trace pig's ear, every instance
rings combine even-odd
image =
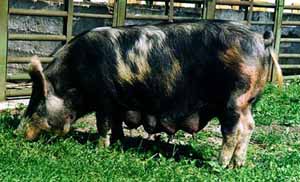
[[[44,97],[46,97],[48,92],[47,89],[47,82],[43,73],[43,69],[40,61],[38,57],[39,56],[33,56],[31,59],[31,63],[29,65],[29,74],[33,82],[33,87],[34,87],[40,91]]]

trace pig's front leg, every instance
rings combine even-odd
[[[114,143],[118,141],[118,140],[121,141],[124,139],[124,134],[122,124],[124,120],[125,116],[125,114],[123,113],[114,113],[112,117],[111,126],[111,143]]]
[[[110,138],[108,134],[108,133],[111,128],[111,122],[108,117],[106,117],[100,112],[96,112],[96,124],[99,137],[99,141],[98,142],[100,147],[108,147],[110,144]]]

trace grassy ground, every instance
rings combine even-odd
[[[256,105],[254,109],[255,118],[257,126],[248,151],[248,159],[245,167],[238,169],[221,169],[217,162],[217,158],[221,142],[221,138],[217,121],[213,121],[204,131],[198,133],[194,139],[180,131],[176,136],[174,143],[166,144],[164,135],[161,142],[156,142],[136,137],[141,132],[135,132],[135,137],[127,138],[123,145],[117,144],[107,149],[97,148],[93,139],[95,129],[74,131],[65,138],[60,138],[44,136],[37,142],[27,142],[22,139],[13,135],[13,130],[21,117],[17,111],[8,111],[0,114],[0,181],[103,181],[231,181],[300,181],[300,81],[287,84],[282,92],[278,91],[275,86],[269,85],[260,101]],[[76,126],[82,128],[84,122]],[[85,119],[90,122],[90,119]]]

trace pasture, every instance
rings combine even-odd
[[[93,125],[94,119],[90,116],[83,119],[76,125],[76,129],[67,136],[62,138],[44,135],[37,142],[27,142],[21,137],[14,136],[13,132],[19,121],[24,107],[20,106],[17,110],[10,110],[0,113],[0,181],[300,181],[300,80],[286,82],[281,92],[272,84],[268,85],[262,96],[253,109],[256,123],[256,128],[251,140],[248,152],[248,158],[245,167],[238,169],[222,169],[217,162],[218,153],[221,143],[218,121],[214,120],[204,130],[199,132],[194,138],[182,132],[177,133],[172,143],[166,143],[166,136],[162,135],[160,141],[147,140],[141,130],[134,131],[134,137],[127,137],[123,144],[117,143],[107,149],[99,148],[96,143],[95,136],[96,129]]]

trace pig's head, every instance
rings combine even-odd
[[[33,83],[32,93],[30,101],[26,111],[24,115],[24,121],[21,122],[20,127],[25,133],[25,138],[28,140],[33,140],[37,139],[41,132],[45,131],[52,132],[58,135],[63,135],[69,132],[71,124],[75,121],[77,113],[74,110],[71,103],[68,98],[64,97],[59,97],[55,92],[53,85],[46,77],[43,72],[43,69],[39,60],[38,57],[33,57],[29,69],[29,73]]]

